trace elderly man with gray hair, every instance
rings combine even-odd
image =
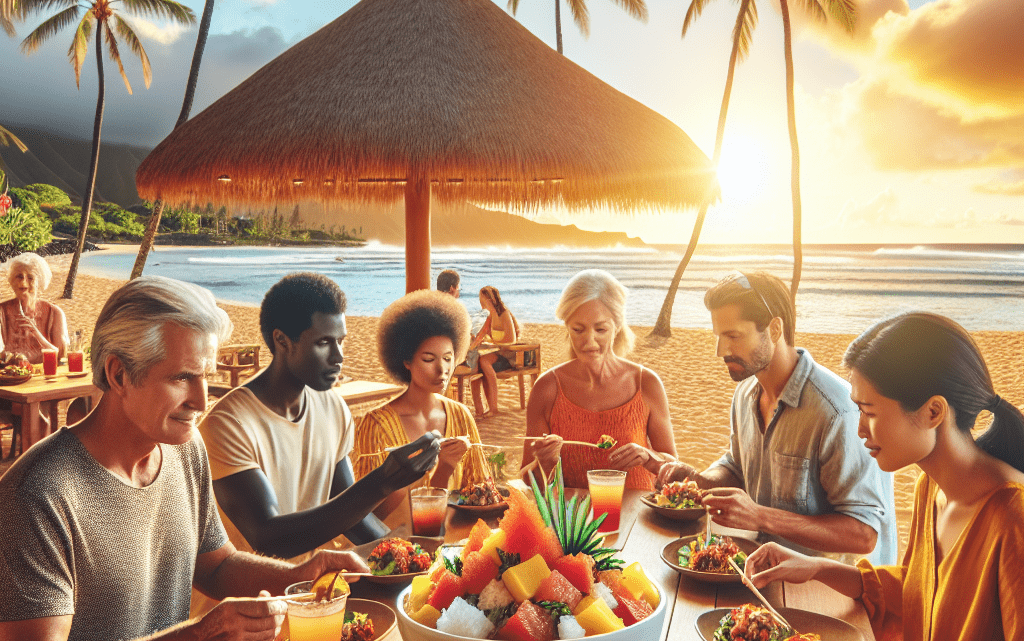
[[[0,526],[0,639],[36,640],[137,639],[273,639],[279,633],[286,607],[281,603],[243,597],[282,592],[289,584],[312,579],[329,570],[366,570],[366,565],[351,553],[321,552],[299,566],[237,551],[228,540],[217,513],[205,447],[193,428],[206,407],[208,374],[214,371],[217,345],[231,334],[232,324],[207,290],[167,278],[145,277],[127,283],[110,297],[98,318],[90,347],[94,381],[105,393],[94,411],[77,425],[61,429],[26,452],[0,480],[0,502],[6,512]],[[187,621],[191,586],[223,601],[203,618]]]

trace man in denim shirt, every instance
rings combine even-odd
[[[702,473],[684,462],[665,463],[659,474],[659,483],[690,478],[709,491],[703,500],[717,524],[761,532],[762,540],[771,540],[806,553],[823,553],[849,561],[865,555],[875,564],[895,564],[897,549],[892,477],[878,468],[856,434],[860,412],[850,398],[850,384],[816,363],[807,351],[793,346],[795,313],[787,288],[780,279],[765,273],[734,273],[711,288],[705,295],[705,305],[711,312],[718,356],[722,357],[732,378],[739,383],[732,400],[730,446],[723,456]]]

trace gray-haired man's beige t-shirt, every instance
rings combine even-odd
[[[27,451],[0,480],[0,595],[0,622],[73,614],[69,641],[135,639],[187,620],[196,556],[222,547],[228,540],[216,510],[205,449],[200,436],[181,446],[162,445],[163,461],[157,478],[147,488],[130,487],[101,466],[66,427]]]

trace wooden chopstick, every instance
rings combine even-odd
[[[594,443],[571,440],[563,440],[562,443],[565,444],[575,444],[577,445],[595,447],[593,448],[602,449],[598,445]],[[519,440],[539,440],[545,438],[544,436],[520,436],[516,437],[513,437]]]
[[[742,570],[730,556],[728,560],[730,564],[739,575],[743,584],[749,588],[777,621],[789,629],[796,635],[796,630],[766,599],[746,576]]]

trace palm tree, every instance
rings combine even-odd
[[[802,215],[799,191],[799,157],[795,118],[791,34],[787,0],[780,0],[782,7],[787,78],[787,95],[788,119],[793,161],[791,179],[794,203],[794,272],[791,284],[791,297],[794,303],[802,266],[801,220]],[[728,68],[726,85],[720,112],[712,165],[717,167],[720,156],[726,118],[736,63],[748,55],[753,31],[757,24],[757,9],[754,0],[742,0],[733,32],[733,44]],[[704,203],[699,211],[687,249],[676,271],[651,335],[667,337],[671,335],[670,323],[672,307],[682,275],[696,247],[709,203]],[[852,31],[855,25],[855,6],[852,0],[824,0],[835,19],[839,20],[848,31]],[[685,17],[682,32],[684,38],[689,26],[702,12],[710,0],[692,0]],[[825,20],[825,13],[819,0],[808,0],[806,4],[810,13],[821,20]]]
[[[589,11],[586,5],[586,0],[566,0],[573,15],[574,20],[584,37],[589,37]],[[648,21],[648,11],[644,0],[613,0],[633,17],[644,22]],[[555,20],[557,53],[563,54],[562,37],[560,14],[560,0],[555,0]],[[508,8],[515,16],[519,4],[519,0],[508,0]]]
[[[206,0],[201,20],[182,107],[180,114],[175,124],[175,129],[189,119],[198,79],[199,70],[207,39],[213,11],[215,0]],[[161,220],[164,204],[162,200],[156,200],[130,277],[132,280],[141,276],[149,253],[153,245]]]
[[[78,18],[82,8],[76,0],[23,0],[18,10],[21,14],[44,10],[56,5],[65,7],[45,21],[26,37],[21,46],[24,52],[31,53],[37,50],[43,42],[67,26],[76,23],[75,32],[68,54],[75,73],[76,85],[80,86],[81,70],[88,51],[89,39],[95,29],[96,56],[98,73],[98,92],[89,171],[84,193],[77,245],[69,270],[62,297],[71,299],[90,216],[98,163],[105,94],[104,70],[102,56],[104,30],[108,33],[107,44],[109,57],[115,62],[130,94],[132,90],[122,63],[118,43],[119,38],[140,60],[147,89],[151,82],[151,69],[148,57],[136,33],[115,7],[117,0],[86,0],[84,17]],[[125,3],[129,13],[166,19],[185,24],[195,23],[194,13],[188,8],[172,0],[133,0]]]

